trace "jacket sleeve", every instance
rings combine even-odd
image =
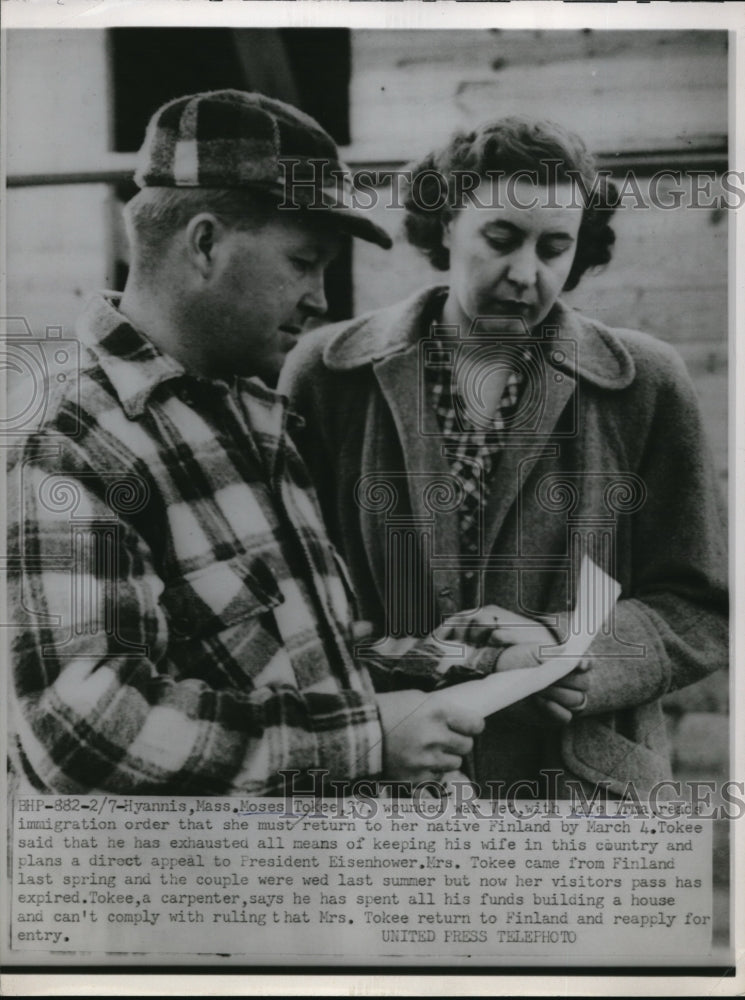
[[[148,544],[125,518],[113,519],[93,469],[77,443],[49,446],[48,441],[30,439],[22,458],[23,489],[12,494],[9,513],[11,570],[9,574],[15,632],[13,652],[13,711],[17,748],[22,766],[37,787],[63,793],[105,790],[121,793],[223,794],[235,793],[278,794],[283,788],[281,769],[329,768],[333,776],[352,778],[381,771],[382,736],[376,703],[351,690],[329,693],[302,692],[288,684],[251,687],[246,675],[236,687],[218,686],[177,672],[168,659],[169,625],[158,600],[164,588]],[[247,624],[246,649],[263,650],[270,638],[260,618]],[[74,496],[74,509],[63,501]]]
[[[431,691],[463,682],[482,679],[495,671],[501,649],[492,648],[478,648],[462,645],[462,655],[454,655],[439,642],[433,634],[413,641],[410,648],[398,655],[379,655],[368,653],[360,658],[372,680],[375,690],[381,693],[407,689]]]
[[[586,714],[622,709],[650,701],[692,683],[728,664],[727,548],[724,513],[694,387],[677,352],[659,344],[664,361],[651,376],[657,381],[655,410],[646,439],[636,443],[643,453],[637,472],[646,488],[642,505],[633,516],[632,559],[632,586],[616,605],[612,634],[596,637],[588,653],[592,666]]]

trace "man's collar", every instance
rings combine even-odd
[[[158,387],[168,382],[181,382],[187,400],[195,384],[221,386],[225,392],[229,391],[229,384],[188,373],[178,361],[161,351],[143,334],[134,328],[117,308],[121,293],[104,292],[90,297],[78,321],[76,331],[80,340],[91,352],[111,384],[126,415],[131,419],[136,419],[143,415],[150,398]],[[249,394],[267,409],[278,403],[286,404],[286,398],[268,387],[257,378],[239,378],[235,387]],[[293,414],[288,414],[291,420],[300,420]]]
[[[576,312],[558,300],[542,325],[541,339],[545,339],[548,349],[545,355],[553,366],[607,389],[621,389],[630,385],[635,376],[634,362],[626,347],[611,329]],[[330,327],[330,334],[323,355],[326,366],[335,371],[350,370],[383,360],[412,347],[423,335],[421,318],[428,310],[433,298],[443,294],[442,285],[421,290],[408,299],[394,305]]]
[[[185,377],[186,371],[176,360],[162,353],[142,334],[134,328],[117,309],[120,293],[104,292],[91,297],[78,320],[76,331],[80,339],[93,355],[110,382],[126,415],[132,420],[141,416],[151,395],[156,388],[166,382]]]

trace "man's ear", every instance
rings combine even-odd
[[[225,226],[216,216],[211,213],[204,212],[192,217],[189,221],[186,228],[186,248],[189,259],[204,279],[210,277],[214,270],[216,254],[219,244],[225,233]]]

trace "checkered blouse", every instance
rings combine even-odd
[[[496,458],[503,445],[505,430],[518,408],[524,377],[519,371],[509,373],[494,419],[484,426],[476,427],[459,397],[456,386],[453,365],[433,367],[430,377],[431,400],[444,437],[452,473],[460,482],[464,491],[464,500],[459,512],[461,551],[464,555],[480,555],[481,514],[487,502]],[[463,574],[466,580],[473,578],[473,572],[467,571]]]

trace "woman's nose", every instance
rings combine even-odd
[[[506,275],[512,284],[522,289],[528,288],[535,284],[537,273],[537,257],[534,249],[529,246],[524,246],[514,251],[510,258]]]

